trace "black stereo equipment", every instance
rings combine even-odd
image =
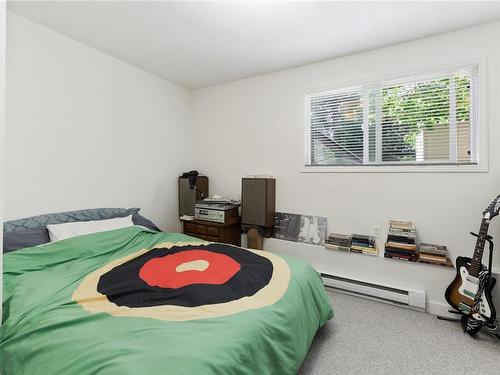
[[[185,215],[194,216],[195,212],[195,207],[196,201],[201,200],[204,198],[208,197],[209,193],[208,177],[199,175],[196,171],[187,172],[178,178],[179,200],[179,216]]]

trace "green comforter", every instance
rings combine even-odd
[[[231,254],[205,242],[180,234],[151,232],[138,226],[78,237],[37,247],[23,249],[4,255],[4,290],[2,340],[0,346],[0,371],[3,375],[123,374],[292,374],[297,372],[317,331],[333,313],[319,275],[306,263],[293,258],[281,257],[264,252],[239,253],[233,262]],[[225,266],[212,280],[197,281],[212,260]],[[164,265],[159,259],[175,252],[181,266]],[[161,267],[170,267],[179,278],[165,278]],[[239,283],[232,286],[234,275],[246,275]],[[261,285],[255,291],[255,285],[247,281],[254,277]],[[274,265],[272,275],[265,275],[265,268]],[[156,248],[158,260],[149,255]],[[130,285],[138,290],[123,292]],[[146,264],[137,269],[137,259]],[[217,292],[217,287],[224,287],[224,293]],[[278,264],[282,274],[277,275]],[[183,252],[187,247],[192,252]]]

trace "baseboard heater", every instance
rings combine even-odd
[[[362,297],[387,303],[420,311],[426,311],[426,300],[424,291],[392,287],[342,277],[321,273],[322,278],[325,286],[329,287],[344,293],[356,295]]]

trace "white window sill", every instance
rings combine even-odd
[[[306,166],[302,168],[301,173],[488,173],[488,165],[423,165],[393,166],[389,165],[385,166],[373,166],[366,165],[362,166]]]

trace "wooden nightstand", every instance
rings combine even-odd
[[[187,235],[214,242],[226,243],[238,246],[241,246],[241,217],[233,217],[235,218],[228,219],[226,223],[222,224],[213,222],[198,220],[190,220],[192,221],[183,220],[183,233]]]

